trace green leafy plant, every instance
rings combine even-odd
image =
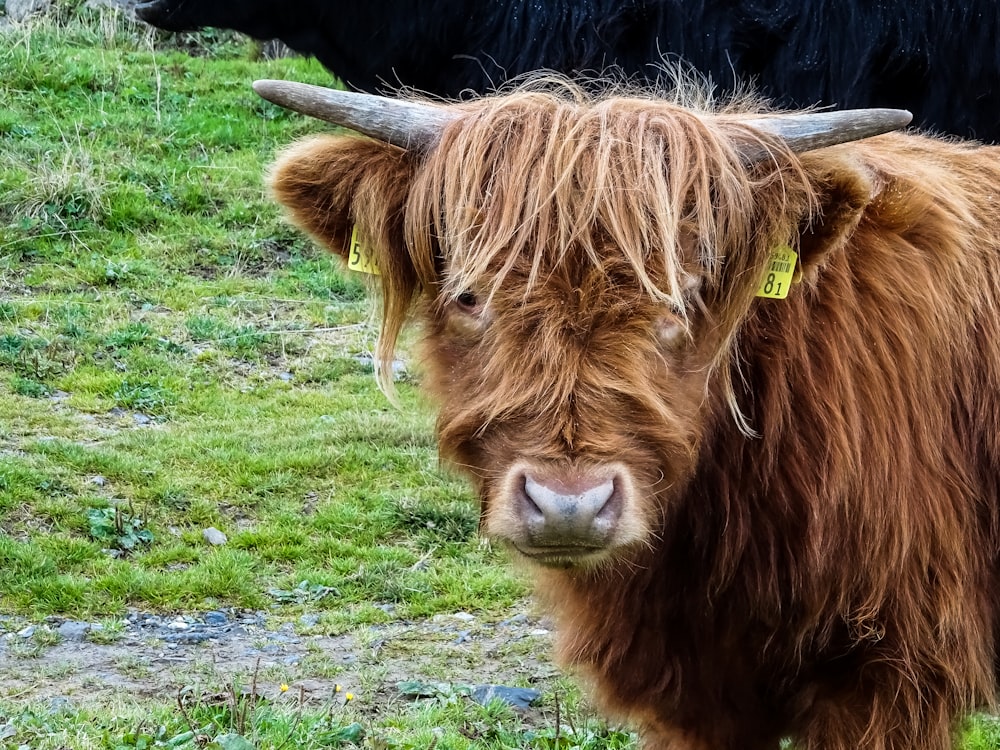
[[[116,506],[93,508],[87,511],[87,515],[91,537],[118,553],[128,554],[153,542],[153,533],[145,527],[145,522],[132,513]]]

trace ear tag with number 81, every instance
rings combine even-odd
[[[797,255],[789,246],[779,246],[773,251],[761,283],[755,296],[775,299],[782,299],[786,298],[794,277]]]
[[[357,226],[354,226],[352,230],[347,265],[350,270],[373,275],[380,275],[378,265],[368,249],[361,241],[359,235]]]

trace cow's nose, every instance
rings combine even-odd
[[[622,508],[617,476],[589,476],[567,477],[549,476],[531,471],[524,471],[520,513],[531,545],[541,547],[602,547],[613,534]]]

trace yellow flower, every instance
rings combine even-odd
[[[342,691],[342,686],[339,684],[335,684],[334,690],[338,693]]]
[[[281,692],[286,692],[290,689],[289,688],[288,684],[281,683],[280,688],[279,688]]]
[[[345,701],[347,702],[352,701],[354,697],[353,693],[347,692],[345,695]]]

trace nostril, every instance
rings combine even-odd
[[[535,501],[529,488],[529,482],[534,483],[526,474],[522,474],[517,481],[517,486],[519,490],[519,494],[527,516],[532,516],[543,521],[545,514]]]
[[[619,483],[613,480],[611,490],[607,498],[595,516],[596,519],[604,521],[614,521],[620,515],[622,503],[622,496],[619,490]]]
[[[636,518],[634,482],[627,467],[620,463],[594,464],[582,467],[564,464],[536,464],[525,462],[511,466],[504,478],[503,490],[486,516],[486,530],[491,537],[505,540],[524,555],[542,561],[549,560],[561,564],[567,560],[586,557],[635,542],[646,527]]]
[[[585,529],[595,523],[613,521],[617,514],[614,499],[617,494],[615,478],[575,477],[571,479],[547,477],[537,477],[525,472],[522,483],[526,514],[530,521],[558,527]]]

